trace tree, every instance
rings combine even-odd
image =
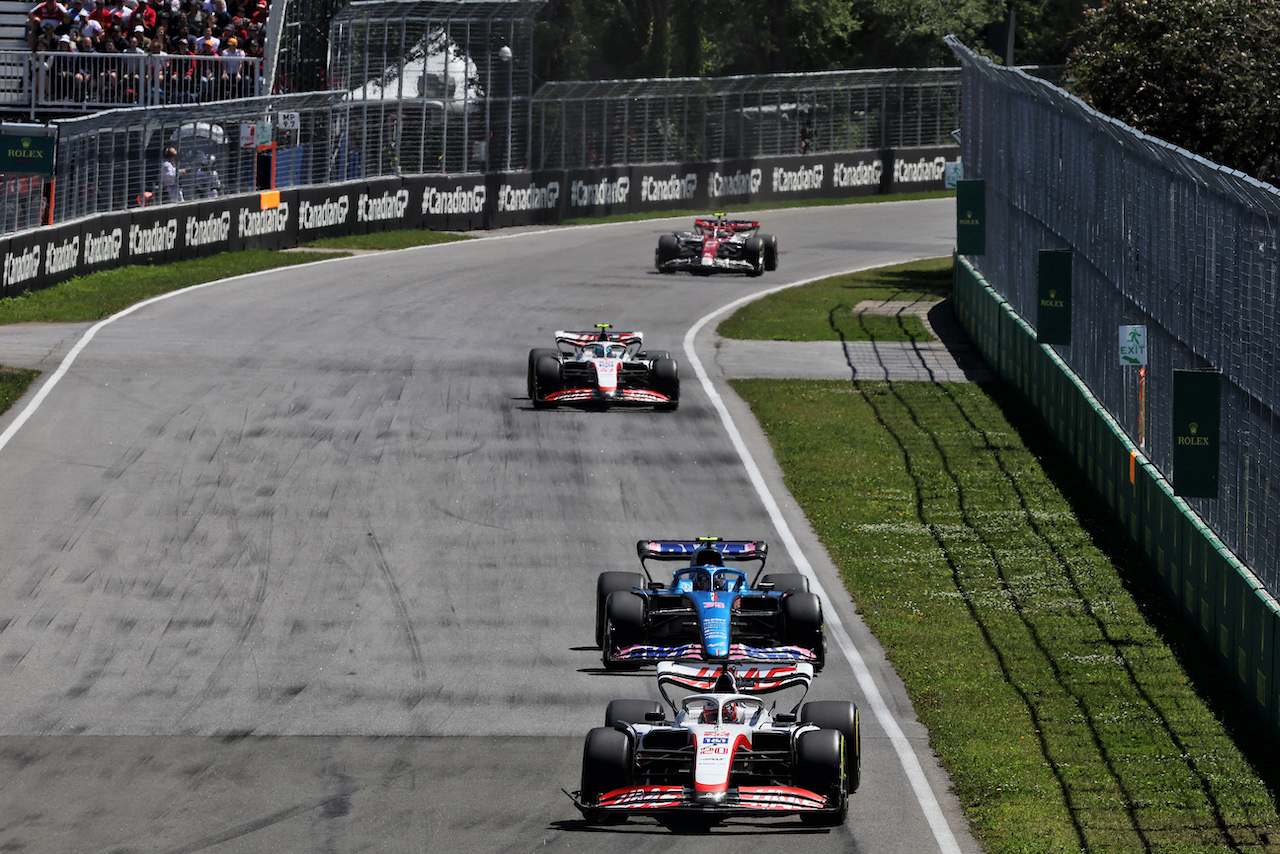
[[[1280,149],[1275,129],[1280,125],[1280,66],[1275,62],[1280,36],[1280,4],[1274,0],[1104,0],[1101,6],[1087,11],[1079,46],[1069,55],[1066,78],[1071,90],[1094,108],[1144,132],[1180,146],[1220,164],[1270,181],[1278,172]]]

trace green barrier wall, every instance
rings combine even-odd
[[[1280,661],[1274,651],[1280,628],[1280,605],[1173,491],[1171,486],[1049,347],[1037,344],[1035,333],[962,257],[956,256],[953,299],[958,320],[1002,379],[1017,389],[1039,413],[1064,452],[1072,458],[1131,541],[1147,560],[1159,583],[1184,620],[1195,629],[1256,715],[1280,739]]]

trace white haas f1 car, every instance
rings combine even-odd
[[[776,269],[778,264],[778,241],[772,234],[759,233],[760,223],[756,221],[727,219],[723,213],[717,213],[714,218],[699,218],[694,221],[694,230],[661,235],[655,254],[655,264],[659,272],[670,273],[682,270],[697,274],[710,274],[716,272],[737,272],[757,276]]]
[[[613,700],[607,707],[604,727],[592,729],[585,739],[580,791],[568,793],[588,822],[609,823],[640,815],[682,814],[712,821],[728,816],[797,814],[805,823],[827,826],[841,825],[847,816],[848,796],[858,788],[860,777],[860,732],[858,708],[850,701],[803,702],[814,672],[808,663],[703,665],[662,662],[658,668],[659,689],[675,717],[669,721],[660,702],[649,700]],[[799,687],[800,699],[786,713],[769,706],[758,696]],[[667,694],[668,685],[692,691],[676,703]]]
[[[597,331],[555,331],[557,349],[537,348],[531,350],[528,359],[527,389],[529,397],[536,408],[548,408],[563,404],[630,405],[652,406],[662,410],[676,410],[679,404],[680,384],[677,362],[665,351],[642,351],[643,335],[639,332],[612,332],[609,324],[597,324]]]

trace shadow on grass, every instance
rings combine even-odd
[[[1042,418],[1016,390],[1003,383],[989,383],[982,387],[1012,425],[1025,425],[1018,431],[1022,440],[1081,521],[1095,547],[1111,561],[1120,580],[1146,620],[1172,652],[1184,670],[1196,694],[1230,734],[1235,743],[1280,806],[1280,766],[1274,761],[1278,744],[1263,723],[1253,714],[1248,700],[1241,695],[1230,676],[1217,665],[1215,653],[1205,645],[1196,629],[1185,622],[1158,582],[1155,572],[1124,532],[1123,527],[1102,505],[1085,475],[1078,470],[1047,429],[1026,429],[1044,427]]]

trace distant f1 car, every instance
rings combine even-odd
[[[697,274],[710,274],[716,272],[736,272],[757,276],[778,267],[778,241],[772,234],[759,233],[760,223],[756,221],[727,219],[724,213],[716,213],[713,218],[700,218],[695,220],[693,230],[676,232],[660,236],[655,255],[655,264],[659,272],[666,273],[685,271]]]
[[[767,815],[798,814],[804,823],[837,827],[847,818],[848,798],[860,784],[860,722],[856,703],[845,701],[802,702],[814,675],[810,664],[697,666],[663,661],[658,667],[659,689],[675,716],[669,723],[661,702],[649,700],[613,700],[607,707],[604,727],[591,729],[585,739],[580,790],[568,794],[587,821],[597,823],[622,822],[633,816],[677,813],[713,821],[728,815]],[[800,687],[802,695],[788,713],[768,709],[759,695]],[[669,685],[695,692],[675,701],[666,693]]]
[[[662,410],[676,410],[679,404],[680,386],[678,363],[665,351],[642,351],[642,332],[612,332],[609,324],[597,324],[596,331],[555,331],[557,349],[537,348],[531,350],[528,359],[527,388],[529,397],[536,408],[548,408],[566,404],[649,405]]]
[[[807,578],[800,574],[763,574],[768,548],[762,541],[728,541],[710,537],[694,540],[642,540],[636,544],[643,573],[609,571],[599,574],[597,585],[596,637],[606,669],[632,668],[662,660],[726,661],[730,660],[809,661],[819,670],[825,662],[825,627],[821,599],[809,590]],[[674,572],[670,582],[656,581],[649,573],[646,560],[671,561],[688,559],[688,564]],[[751,581],[742,569],[726,567],[725,563],[758,561],[760,565]]]

